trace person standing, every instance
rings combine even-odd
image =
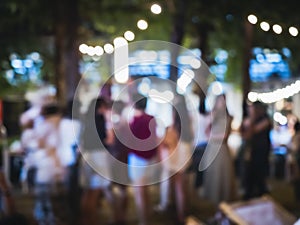
[[[208,126],[210,122],[210,115],[207,111],[205,106],[205,102],[203,99],[200,104],[198,109],[199,111],[195,116],[195,123],[193,124],[194,128],[195,138],[194,136],[195,144],[194,142],[195,148],[195,149],[193,153],[192,161],[192,165],[191,169],[195,172],[195,178],[194,185],[195,189],[198,189],[202,187],[203,183],[203,171],[199,171],[199,167],[200,161],[201,161],[205,150],[207,146],[208,140],[209,138],[206,132]]]
[[[251,138],[249,143],[250,149],[249,155],[250,157],[247,165],[245,177],[245,194],[243,198],[246,200],[255,197],[259,197],[268,192],[266,181],[269,171],[269,156],[271,148],[270,133],[272,126],[271,121],[267,113],[267,106],[261,102],[257,101],[250,105],[249,111],[249,115],[250,125],[247,130],[247,136]]]
[[[222,201],[230,201],[234,200],[236,191],[235,177],[234,168],[234,164],[227,142],[229,136],[231,131],[231,127],[232,117],[228,112],[226,104],[226,96],[224,94],[216,96],[215,104],[212,110],[211,121],[206,132],[210,135],[208,144],[203,156],[203,159],[200,163],[200,169],[202,170],[206,169],[204,172],[204,196],[216,205],[217,205]]]
[[[109,147],[109,151],[113,159],[111,163],[112,183],[114,187],[118,189],[119,195],[115,197],[117,197],[115,207],[115,212],[116,224],[121,225],[126,224],[126,219],[128,204],[129,203],[128,184],[129,180],[128,175],[128,170],[127,166],[128,162],[128,150],[126,145],[120,139],[119,135],[125,136],[127,134],[126,127],[128,124],[123,113],[124,108],[126,107],[126,103],[120,100],[118,100],[113,102],[111,113],[113,140]]]
[[[290,146],[290,159],[293,170],[292,171],[292,178],[291,180],[293,184],[294,188],[294,192],[297,202],[300,202],[300,122],[298,121],[296,121],[294,125],[294,134],[292,138],[292,142]]]
[[[38,140],[37,140],[34,128],[34,121],[32,120],[28,120],[28,123],[23,125],[22,127],[22,131],[20,139],[21,139],[21,144],[22,150],[24,153],[24,161],[20,176],[22,188],[23,193],[32,193],[34,186],[35,177],[36,171],[34,156],[38,149]]]
[[[58,186],[63,183],[63,179],[65,172],[57,153],[57,149],[60,144],[59,128],[61,119],[61,112],[60,107],[56,104],[44,105],[41,112],[43,119],[37,127],[35,127],[35,132],[38,143],[38,149],[34,157],[35,165],[37,169],[35,183],[35,193],[36,197],[34,215],[38,222],[48,222],[51,224],[57,223],[58,215],[62,211],[56,211],[54,206],[58,203],[51,197],[54,194],[61,194],[56,192]]]
[[[59,126],[59,144],[57,148],[57,153],[60,163],[63,167],[65,172],[64,177],[64,196],[66,201],[63,202],[64,206],[66,209],[66,216],[69,223],[73,225],[78,224],[79,217],[78,216],[80,211],[79,206],[79,198],[78,171],[78,146],[80,135],[81,125],[78,117],[78,113],[74,112],[79,108],[75,105],[73,108],[73,101],[69,101],[66,107],[64,108],[62,117]],[[72,119],[72,110],[74,114]]]
[[[97,224],[97,214],[98,202],[101,195],[103,193],[110,204],[113,205],[113,197],[111,187],[111,181],[107,179],[110,175],[110,165],[108,159],[107,150],[111,140],[108,134],[107,129],[106,112],[107,114],[107,103],[105,99],[101,97],[92,100],[90,104],[82,125],[83,126],[82,139],[80,147],[82,159],[81,164],[81,181],[80,181],[83,191],[81,201],[82,225],[92,225]]]
[[[187,108],[185,98],[183,95],[176,95],[173,110],[173,122],[171,126],[167,128],[166,134],[164,139],[161,144],[161,148],[160,152],[164,155],[161,157],[163,161],[163,170],[166,170],[168,175],[172,175],[173,182],[166,180],[161,184],[160,188],[162,188],[167,196],[160,195],[162,199],[168,197],[169,185],[170,183],[174,184],[175,196],[177,212],[177,220],[178,224],[185,224],[185,220],[186,212],[187,204],[186,206],[187,200],[185,186],[187,180],[186,173],[187,168],[191,165],[193,134],[191,124],[191,120]],[[167,183],[166,187],[163,186]]]
[[[147,225],[149,217],[148,218],[149,205],[148,186],[147,186],[155,174],[154,175],[154,170],[150,166],[157,162],[158,150],[157,145],[156,126],[155,117],[148,115],[145,111],[147,104],[147,98],[141,95],[137,94],[133,96],[134,108],[134,116],[132,120],[129,124],[132,136],[130,141],[132,144],[132,146],[128,146],[129,150],[128,159],[128,164],[129,168],[128,171],[129,177],[131,181],[134,186],[134,195],[136,207],[140,225]]]

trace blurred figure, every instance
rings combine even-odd
[[[195,148],[192,159],[193,159],[192,164],[192,168],[191,168],[196,175],[195,178],[194,186],[197,190],[198,189],[203,185],[203,171],[199,171],[199,167],[200,161],[201,161],[205,150],[207,146],[208,140],[209,138],[206,132],[207,129],[210,122],[210,114],[206,111],[205,102],[206,101],[202,100],[199,106],[199,111],[196,115],[196,124],[194,124],[195,128],[194,127],[195,138],[194,136],[195,144]]]
[[[0,210],[1,212],[0,225],[29,225],[29,222],[27,218],[23,215],[17,212],[14,198],[13,197],[10,189],[7,182],[7,178],[4,175],[3,171],[0,171],[0,190],[1,194],[0,197],[1,205]]]
[[[292,170],[292,175],[291,180],[293,183],[294,187],[294,191],[296,199],[299,203],[300,199],[300,122],[298,121],[297,121],[294,126],[294,134],[292,138],[292,142],[290,148],[291,151],[290,156],[290,163],[293,169]]]
[[[200,163],[200,167],[207,168],[204,172],[204,196],[215,204],[217,205],[222,201],[231,201],[235,199],[236,189],[234,167],[233,159],[231,154],[227,143],[231,130],[232,116],[229,115],[226,104],[226,98],[224,94],[223,94],[216,97],[215,105],[212,110],[211,120],[207,130],[207,132],[210,136],[209,135],[210,139],[204,154],[203,163],[204,164]]]
[[[282,125],[277,122],[275,122],[273,129],[271,129],[270,133],[270,137],[272,154],[273,166],[272,171],[272,175],[275,175],[276,178],[281,179],[289,179],[289,174],[287,169],[288,161],[288,146],[290,145],[292,137],[292,134],[287,125]]]
[[[270,133],[272,126],[271,121],[267,113],[267,106],[261,102],[257,101],[252,104],[249,109],[249,118],[248,122],[249,124],[247,129],[243,134],[249,138],[249,159],[247,165],[245,177],[245,186],[246,184],[244,199],[250,199],[248,198],[258,197],[268,192],[266,181],[269,171],[269,156],[271,148]]]
[[[117,135],[122,135],[122,136],[126,135],[126,126],[128,126],[127,120],[124,119],[123,111],[126,105],[123,101],[114,101],[111,114],[111,118],[113,126],[112,128],[113,132],[113,141],[109,148],[110,154],[118,161],[112,161],[111,167],[113,182],[113,186],[119,190],[119,195],[117,200],[116,198],[115,211],[117,224],[120,225],[125,224],[126,220],[126,216],[128,205],[128,197],[127,184],[129,181],[128,173],[128,169],[124,169],[123,165],[127,167],[128,159],[128,148],[122,142]],[[123,182],[118,184],[118,181]]]
[[[112,143],[112,137],[109,136],[106,118],[107,108],[107,103],[104,98],[99,97],[99,98],[92,100],[83,121],[83,126],[81,150],[83,160],[81,162],[81,184],[83,191],[81,201],[82,225],[92,225],[97,224],[97,211],[99,199],[103,192],[109,203],[113,206],[113,197],[111,187],[111,181],[104,177],[110,176],[110,165],[107,153],[108,146]]]
[[[243,191],[245,191],[246,187],[246,169],[248,166],[250,158],[251,148],[251,134],[249,131],[251,124],[251,120],[249,114],[250,109],[250,105],[248,104],[246,105],[245,106],[245,112],[239,131],[241,135],[242,141],[236,161],[236,172],[240,179],[240,184]]]
[[[79,115],[75,112],[80,108],[76,104],[73,108],[73,100],[69,101],[63,112],[62,117],[60,121],[59,128],[59,142],[57,148],[57,153],[60,163],[64,170],[64,178],[65,200],[64,204],[68,222],[73,225],[78,224],[79,215],[80,211],[79,206],[79,198],[78,173],[78,146],[80,135],[81,125],[78,117]],[[74,115],[72,118],[72,110]]]
[[[42,118],[41,113],[42,108],[46,105],[54,104],[56,102],[55,97],[54,95],[49,92],[49,88],[46,84],[46,86],[41,86],[38,90],[34,91],[30,91],[26,93],[25,98],[29,101],[30,107],[24,112],[20,115],[20,122],[21,126],[28,124],[29,121],[32,120],[34,121],[34,127],[36,127],[39,123]]]
[[[130,180],[135,187],[133,187],[135,201],[137,212],[139,219],[139,225],[148,225],[149,204],[148,187],[146,185],[154,175],[153,169],[147,167],[157,162],[158,151],[157,146],[149,150],[144,148],[156,146],[157,142],[157,137],[155,133],[156,129],[156,123],[154,117],[144,113],[147,105],[147,99],[143,96],[137,94],[133,96],[134,108],[134,116],[130,124],[131,132],[133,136],[131,141],[134,145],[132,146],[139,146],[139,148],[130,148],[128,158],[129,171],[128,171]],[[152,146],[148,146],[142,142],[147,143]]]
[[[24,123],[22,127],[21,138],[20,137],[22,151],[24,152],[24,158],[23,162],[24,162],[21,172],[20,179],[21,179],[22,191],[25,193],[30,193],[33,191],[35,178],[36,174],[35,159],[35,154],[37,153],[38,147],[38,141],[34,128],[34,122],[31,118],[26,124]]]
[[[174,186],[176,203],[177,211],[178,224],[185,224],[186,208],[186,194],[185,185],[187,181],[186,178],[186,169],[190,166],[192,154],[191,146],[192,146],[193,137],[191,123],[186,105],[185,97],[182,95],[176,95],[173,110],[173,122],[172,126],[168,127],[166,133],[165,137],[161,144],[161,149],[160,151],[162,160],[168,160],[163,163],[163,170],[167,171],[167,174],[175,174],[172,177]],[[167,207],[163,204],[168,204],[169,188],[169,179],[161,182],[161,206]]]
[[[286,153],[286,149],[289,144],[290,146],[291,138],[292,140],[292,135],[290,131],[289,130],[287,125],[282,125],[278,123],[275,123],[274,127],[270,132],[270,137],[272,148],[276,153],[277,148],[280,152],[280,148],[285,148],[285,152],[281,152],[283,153]]]
[[[60,140],[59,129],[61,118],[61,111],[59,107],[55,104],[51,104],[43,107],[41,113],[43,119],[35,129],[35,133],[38,139],[38,150],[35,156],[36,167],[37,169],[35,185],[35,191],[36,199],[34,213],[35,218],[41,223],[45,222],[51,224],[57,223],[57,219],[54,214],[54,210],[53,203],[51,196],[56,191],[56,187],[63,183],[64,175],[64,169],[59,158],[57,153],[57,149],[60,144]]]

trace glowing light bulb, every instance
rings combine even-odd
[[[104,54],[104,51],[102,47],[101,46],[97,46],[94,48],[95,54],[95,55],[100,56]]]
[[[272,26],[274,32],[277,34],[283,33],[282,32],[282,27],[280,25],[276,24],[274,26],[273,24],[273,28]]]
[[[125,39],[128,41],[133,41],[135,38],[135,34],[131,31],[126,31],[124,34]]]
[[[294,37],[298,35],[298,29],[294,27],[290,27],[289,29],[289,33],[293,36],[294,36]]]
[[[252,24],[256,24],[258,20],[256,16],[252,14],[248,16],[248,21]]]
[[[151,7],[151,12],[154,14],[159,14],[163,11],[162,10],[161,6],[157,4],[153,4]]]
[[[147,21],[143,20],[139,20],[137,23],[137,27],[141,30],[146,30],[148,28],[148,24]]]
[[[114,49],[113,45],[108,43],[104,45],[104,51],[109,54],[113,53]]]
[[[118,37],[116,38],[115,38],[113,42],[115,47],[115,48],[120,47],[126,45],[128,45],[128,43],[126,39],[122,37]]]
[[[79,51],[83,54],[87,54],[88,50],[88,46],[85,44],[81,44],[79,47]]]
[[[270,25],[266,22],[261,22],[260,25],[261,29],[265,31],[269,31],[270,27]]]

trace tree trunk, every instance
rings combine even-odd
[[[56,76],[57,97],[59,102],[64,105],[67,101],[71,100],[74,96],[79,80],[79,69],[78,67],[79,63],[78,42],[77,40],[78,36],[77,32],[78,26],[78,4],[77,0],[56,0],[55,5],[56,12],[55,29],[55,46],[56,50],[55,61],[56,70],[55,78]]]
[[[177,58],[179,54],[181,44],[182,44],[183,39],[185,32],[185,15],[187,3],[187,1],[183,0],[174,0],[173,5],[174,3],[174,9],[173,16],[172,21],[173,19],[173,28],[171,34],[171,42],[177,45],[172,46],[171,55],[170,78],[170,80],[176,82],[178,77],[178,67]]]
[[[198,29],[198,44],[199,48],[201,51],[201,58],[209,67],[208,54],[208,36],[210,29],[209,25],[205,24],[199,24]]]
[[[209,68],[210,61],[209,63],[208,54],[208,36],[210,29],[209,25],[205,24],[199,24],[198,29],[198,44],[199,48],[201,51],[201,60],[206,63],[206,64]],[[199,109],[200,113],[204,114],[206,112],[205,101],[206,101],[207,85],[206,76],[202,75],[206,73],[199,73],[199,70],[197,74],[198,76],[194,79],[196,79],[198,84],[199,82],[202,86],[197,85],[197,91],[195,92],[199,97]],[[202,72],[203,70],[203,64],[202,66]],[[203,77],[198,77],[201,76]]]
[[[243,71],[242,83],[243,103],[243,116],[246,116],[247,112],[246,108],[247,104],[248,93],[250,92],[251,88],[251,81],[249,71],[251,55],[252,44],[253,32],[253,27],[246,19],[244,24],[245,34],[245,43],[244,52]]]
[[[66,93],[67,100],[69,100],[73,99],[74,95],[80,79],[79,70],[79,56],[78,29],[79,24],[78,5],[78,0],[67,0],[67,4],[69,8],[69,14],[67,18],[66,37],[67,40],[66,45],[66,50],[65,54],[66,58],[65,63],[66,61],[66,90],[67,88]]]

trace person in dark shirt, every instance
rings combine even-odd
[[[245,136],[248,136],[250,152],[249,163],[248,161],[246,170],[245,179],[245,186],[246,184],[244,199],[262,196],[264,194],[268,193],[266,179],[268,175],[269,165],[269,156],[271,148],[271,143],[269,135],[272,127],[271,121],[267,113],[267,106],[261,102],[257,101],[252,104],[249,109],[249,126],[247,130],[245,130]]]
[[[115,212],[116,224],[121,225],[126,223],[127,210],[129,201],[128,184],[129,180],[128,175],[127,162],[128,164],[128,150],[126,144],[125,145],[121,139],[120,141],[120,136],[126,139],[127,132],[126,127],[128,126],[128,122],[123,115],[124,108],[126,108],[126,103],[120,100],[118,100],[113,102],[111,109],[111,114],[113,129],[113,141],[109,147],[109,151],[113,159],[111,162],[112,184],[117,191],[118,195],[119,202],[116,206]]]
[[[99,98],[92,100],[83,122],[82,142],[80,149],[82,157],[81,166],[81,184],[83,191],[81,202],[82,222],[83,225],[90,225],[97,224],[97,209],[99,198],[103,192],[107,201],[113,206],[113,196],[111,188],[111,182],[108,178],[110,177],[110,167],[107,147],[111,141],[107,127],[108,122],[106,121],[107,103],[103,98],[99,97]]]

